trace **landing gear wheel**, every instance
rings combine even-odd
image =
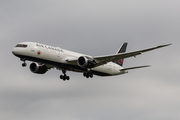
[[[84,71],[83,76],[86,77],[87,75],[86,71],[85,73]]]
[[[65,81],[66,80],[66,76],[63,76],[63,80]]]
[[[69,80],[70,80],[70,77],[65,74],[64,75],[60,75],[60,79],[64,80],[62,81]]]
[[[91,72],[89,76],[91,77],[89,78],[93,78],[93,74]]]
[[[22,67],[26,67],[27,65],[28,64],[24,63],[23,62]]]
[[[65,78],[68,80],[71,78],[68,76]]]
[[[93,78],[93,74],[90,70],[89,72],[84,72],[83,75],[84,77],[88,78],[90,78],[88,77]]]
[[[89,75],[87,73],[86,78],[89,78]]]
[[[60,79],[63,79],[63,75],[60,75]]]

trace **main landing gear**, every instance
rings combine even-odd
[[[63,79],[65,82],[65,80],[69,80],[70,78],[70,77],[66,75],[66,70],[62,70],[62,71],[64,75],[60,75],[60,79]]]
[[[88,72],[84,72],[83,75],[84,77],[88,78],[90,78],[88,77],[93,78],[93,73],[90,71],[86,71]]]
[[[19,59],[25,63],[23,63],[22,62],[22,67],[26,67],[27,65],[25,62],[27,60],[24,58]]]

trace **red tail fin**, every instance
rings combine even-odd
[[[124,44],[123,42],[123,44],[117,52],[116,54],[118,54],[126,52],[127,44],[129,44],[125,42]],[[121,60],[114,61],[115,63],[121,66],[123,65],[124,59],[119,59]]]

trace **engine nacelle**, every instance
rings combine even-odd
[[[31,72],[39,74],[43,74],[47,72],[47,67],[44,65],[40,65],[37,63],[32,63],[31,62],[30,67]]]
[[[94,59],[86,56],[83,56],[79,57],[77,62],[80,67],[85,68],[91,68],[95,67],[96,63]]]

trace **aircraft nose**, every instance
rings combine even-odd
[[[12,51],[13,54],[16,55],[18,51],[17,50],[15,47]]]

